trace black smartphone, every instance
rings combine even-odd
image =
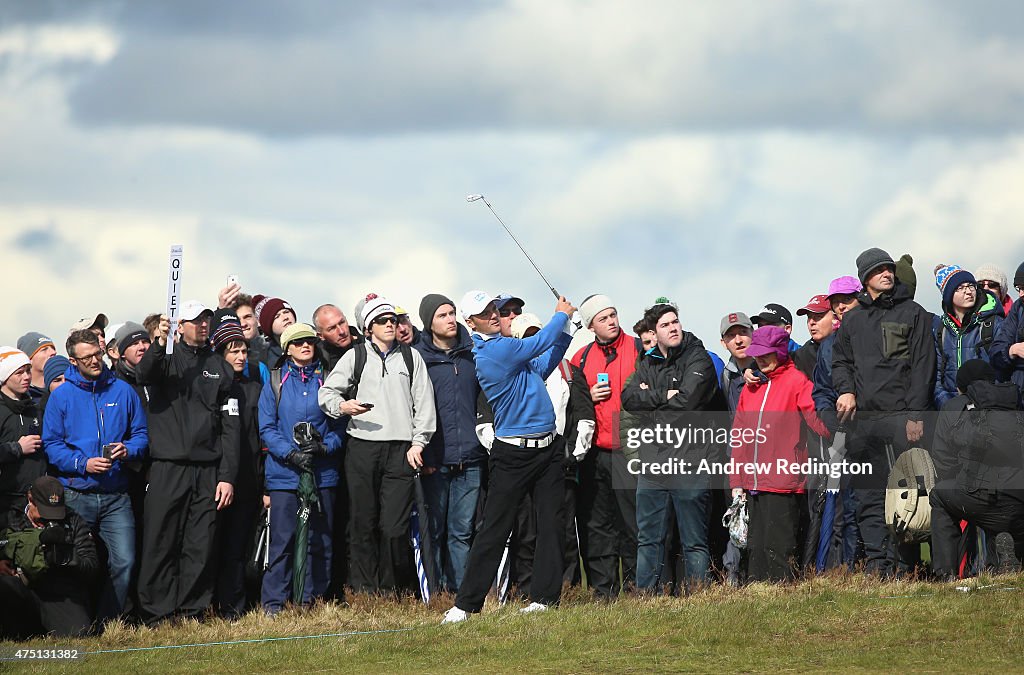
[[[375,405],[372,403],[364,402],[360,402],[361,406],[368,409],[372,409]]]

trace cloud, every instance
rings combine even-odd
[[[599,130],[626,134],[783,128],[914,134],[941,132],[990,134],[1020,127],[1019,102],[1024,94],[1024,72],[1012,65],[1022,60],[1020,10],[1011,3],[986,4],[986,14],[1004,15],[1007,21],[969,19],[978,12],[973,6],[912,1],[882,10],[862,3],[809,1],[690,3],[660,0],[628,5],[615,0],[552,3],[514,0],[498,3],[447,6],[435,3],[410,11],[405,2],[355,10],[348,3],[297,3],[286,12],[262,2],[239,18],[197,3],[125,11],[117,24],[123,40],[117,55],[80,80],[70,99],[75,119],[84,124],[195,125],[280,137],[440,132],[455,130]]]

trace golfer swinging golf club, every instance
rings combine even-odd
[[[519,339],[502,336],[494,296],[480,291],[469,291],[460,304],[464,318],[471,329],[478,379],[493,409],[495,438],[489,461],[489,488],[484,509],[483,527],[473,541],[463,582],[453,607],[446,612],[443,623],[457,623],[465,620],[471,612],[479,612],[491,585],[521,500],[527,492],[531,492],[537,519],[537,538],[533,577],[530,587],[531,604],[523,612],[541,611],[559,601],[562,583],[562,560],[565,534],[564,519],[563,439],[555,434],[555,413],[543,381],[559,364],[572,338],[569,319],[577,309],[564,297],[559,297],[553,317],[541,331],[529,338]]]

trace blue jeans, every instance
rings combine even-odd
[[[688,582],[706,582],[710,580],[710,553],[708,537],[708,521],[711,495],[709,489],[669,489],[653,487],[642,478],[638,481],[636,514],[638,529],[637,588],[659,590],[662,571],[665,561],[665,542],[667,534],[670,507],[674,508],[685,561],[685,574]]]
[[[104,494],[98,493],[86,493],[68,489],[64,491],[66,505],[86,521],[95,534],[102,540],[108,552],[109,577],[101,593],[97,615],[99,619],[115,618],[123,613],[132,579],[132,573],[136,556],[135,522],[129,496],[125,493]]]
[[[439,467],[434,473],[421,477],[427,502],[433,561],[442,587],[451,592],[457,592],[462,583],[471,544],[483,469],[482,464]]]

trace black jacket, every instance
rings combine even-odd
[[[622,408],[633,416],[631,423],[646,426],[661,423],[668,423],[677,426],[689,424],[700,427],[701,421],[680,415],[700,411],[727,411],[727,404],[718,383],[716,370],[701,341],[691,334],[684,332],[682,343],[663,358],[658,348],[641,358],[634,373],[627,381],[622,393]],[[698,460],[717,455],[719,450],[710,443],[685,441],[677,451],[679,457]],[[669,400],[667,393],[677,389],[678,393]],[[708,418],[703,418],[703,423],[708,423]]]
[[[239,404],[239,430],[240,448],[237,478],[234,484],[236,495],[255,495],[262,494],[264,482],[264,469],[265,455],[259,432],[259,423],[258,404],[263,385],[257,372],[254,377],[236,376],[232,386],[232,397],[237,399]]]
[[[808,339],[808,341],[790,355],[796,368],[813,381],[814,372],[820,347],[820,344]]]
[[[364,341],[363,337],[356,334],[353,328],[350,327],[350,333],[352,340],[348,347],[344,348],[337,347],[323,340],[317,344],[317,350],[319,358],[324,367],[325,373],[330,373],[344,354],[351,349]]]
[[[0,393],[0,495],[24,497],[34,479],[46,474],[47,456],[41,447],[33,454],[23,455],[18,441],[23,436],[41,433],[42,420],[35,402],[30,397],[14,400]]]
[[[237,408],[228,405],[235,373],[224,359],[206,347],[196,348],[179,341],[171,355],[166,355],[164,347],[156,344],[146,352],[136,369],[139,384],[148,385],[150,397],[148,412],[150,451],[151,459],[184,462],[218,463],[218,481],[234,483],[238,467],[240,422]]]
[[[89,526],[84,519],[68,507],[64,522],[69,527],[73,541],[73,553],[67,565],[55,568],[49,568],[36,580],[31,583],[30,587],[42,603],[52,602],[58,605],[70,599],[87,607],[91,602],[92,584],[99,571],[98,555]],[[9,513],[8,528],[12,531],[26,531],[35,528],[22,509]]]
[[[137,373],[135,369],[126,365],[124,359],[118,359],[114,367],[114,372],[117,377],[132,386],[142,402],[143,410],[148,413],[149,395],[147,387],[138,383]]]
[[[861,306],[845,316],[834,344],[832,367],[832,378],[837,395],[853,393],[857,396],[857,410],[869,412],[921,412],[932,408],[936,360],[931,314],[911,299],[908,289],[898,281],[893,292],[883,294],[873,300],[866,291],[857,296]]]

